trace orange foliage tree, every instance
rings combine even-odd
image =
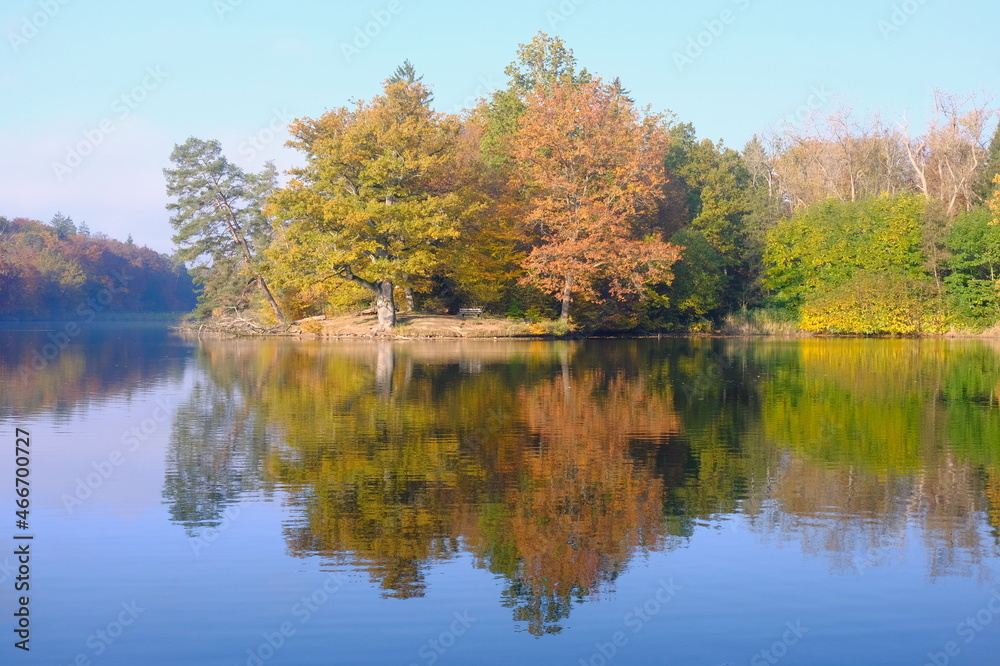
[[[527,221],[536,226],[541,241],[524,261],[525,281],[562,298],[562,321],[568,321],[571,300],[578,294],[600,302],[599,285],[605,285],[613,298],[639,293],[647,281],[671,279],[670,266],[680,257],[680,247],[664,242],[658,232],[643,224],[653,217],[663,197],[666,176],[663,163],[667,134],[661,117],[639,114],[620,90],[596,79],[582,84],[564,81],[530,93],[511,151],[520,168],[520,178],[531,203]]]

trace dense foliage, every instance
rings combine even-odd
[[[194,307],[194,293],[191,279],[183,265],[178,261],[147,248],[109,238],[100,234],[92,236],[83,222],[78,229],[70,217],[57,213],[50,224],[21,218],[9,220],[0,216],[0,318],[92,317],[98,315],[149,312],[184,312]]]
[[[986,329],[1000,321],[997,232],[988,209],[1000,163],[1000,131],[988,141],[995,114],[975,99],[935,93],[933,121],[922,133],[839,109],[752,139],[741,152],[697,136],[693,125],[637,105],[619,79],[608,81],[583,68],[560,39],[539,33],[506,69],[509,83],[460,116],[435,112],[431,91],[407,60],[372,99],[292,122],[290,145],[302,152],[304,163],[281,188],[271,175],[242,175],[245,207],[230,212],[229,226],[261,229],[250,244],[201,234],[212,250],[211,261],[199,267],[203,312],[230,306],[281,319],[279,306],[293,318],[377,308],[381,329],[393,327],[398,308],[445,314],[476,305],[494,314],[537,319],[561,317],[565,325],[587,330],[708,331],[760,320],[762,311],[807,331],[861,334],[922,334],[957,328]],[[221,218],[225,182],[201,188],[173,173],[169,191],[176,212],[193,200],[203,207],[199,224]],[[266,281],[274,285],[274,297],[240,288]],[[199,142],[213,146],[212,159],[230,168],[215,142]],[[178,238],[190,259],[192,235]]]
[[[459,223],[476,208],[446,176],[454,160],[455,138],[460,130],[457,120],[434,112],[430,107],[431,92],[404,66],[371,103],[359,102],[354,109],[337,109],[316,120],[299,120],[292,126],[293,145],[307,154],[307,167],[292,171],[293,180],[275,195],[271,209],[280,224],[279,236],[270,257],[278,280],[293,288],[299,283],[304,287],[335,277],[352,282],[370,292],[376,301],[382,328],[395,326],[394,286],[413,287],[416,281],[433,275],[442,246],[459,237]]]

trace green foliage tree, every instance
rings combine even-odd
[[[849,202],[831,199],[809,207],[777,225],[768,235],[764,258],[767,265],[766,282],[778,304],[802,311],[801,325],[811,330],[863,333],[913,333],[923,328],[938,326],[925,272],[926,261],[922,249],[922,226],[926,200],[914,194]],[[892,315],[897,304],[909,314]],[[886,287],[896,283],[904,292]],[[912,324],[900,324],[904,319]]]
[[[773,169],[774,156],[758,137],[754,137],[741,153],[706,139],[699,140],[691,123],[672,122],[670,130],[670,142],[663,161],[670,174],[662,216],[664,227],[672,231],[691,229],[701,233],[723,260],[719,270],[725,281],[720,311],[744,310],[761,303],[763,290],[760,281],[765,232],[782,216],[782,207]]]
[[[669,285],[652,285],[647,312],[648,323],[654,328],[673,328],[689,326],[719,313],[722,308],[727,281],[724,273],[726,265],[724,257],[710,244],[701,231],[688,228],[678,232],[671,237],[670,243],[683,248],[680,259],[672,267],[674,278]]]
[[[433,112],[430,106],[430,90],[414,76],[405,75],[385,82],[382,93],[367,102],[361,101],[352,109],[335,109],[318,118],[293,122],[291,145],[306,154],[307,166],[291,170],[292,180],[275,194],[270,209],[279,221],[280,242],[270,256],[274,273],[282,281],[302,289],[332,278],[346,279],[365,288],[374,296],[380,331],[392,328],[396,322],[394,287],[434,273],[442,246],[457,237],[461,219],[475,211],[462,196],[445,186],[459,128],[458,119]]]
[[[200,299],[203,312],[224,305],[238,305],[248,290],[255,286],[259,288],[277,321],[284,323],[284,316],[261,271],[259,254],[270,242],[271,226],[262,211],[265,200],[275,188],[276,170],[270,162],[260,174],[249,174],[223,156],[220,142],[213,140],[206,141],[191,137],[185,143],[176,145],[170,156],[175,168],[165,169],[167,195],[176,199],[165,207],[172,212],[170,222],[175,232],[172,240],[179,246],[177,257],[186,262],[204,261],[195,270],[203,289]]]
[[[557,84],[573,84],[578,85],[589,83],[593,77],[586,69],[578,70],[577,61],[571,49],[567,47],[561,38],[550,36],[540,30],[528,44],[519,45],[516,60],[505,67],[505,73],[510,79],[509,91],[523,99],[532,92],[548,92]]]
[[[765,256],[767,267],[766,284],[779,304],[797,308],[813,293],[844,283],[859,269],[877,271],[897,271],[910,277],[922,277],[924,263],[921,248],[921,224],[925,200],[913,195],[903,195],[895,198],[884,197],[854,202],[831,199],[809,207],[777,225],[768,235]]]
[[[949,304],[958,323],[977,329],[986,328],[1000,322],[1000,226],[993,225],[991,213],[987,208],[978,208],[962,214],[951,225],[947,243],[951,256],[948,262],[950,273],[944,280]]]
[[[410,60],[406,59],[403,64],[397,67],[393,74],[389,77],[388,82],[391,84],[403,83],[408,84],[419,83],[423,81],[423,76],[419,76],[414,66]]]

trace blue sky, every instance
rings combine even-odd
[[[841,0],[821,3],[786,0],[715,0],[704,2],[604,2],[597,0],[485,3],[419,0],[336,2],[241,0],[174,0],[154,3],[119,0],[3,0],[0,17],[0,215],[48,220],[58,210],[116,238],[131,233],[137,242],[168,253],[172,248],[162,173],[173,145],[191,136],[219,139],[230,158],[255,171],[269,158],[286,169],[300,158],[284,145],[288,120],[314,116],[377,92],[381,81],[408,57],[434,89],[438,110],[455,112],[505,83],[504,68],[539,29],[563,37],[585,67],[609,79],[619,75],[636,100],[695,124],[698,134],[740,149],[750,137],[811,106],[822,113],[847,103],[859,112],[878,111],[888,120],[899,120],[904,112],[916,130],[928,121],[933,89],[992,98],[1000,88],[1000,50],[994,37],[1000,6],[985,1],[901,0]]]

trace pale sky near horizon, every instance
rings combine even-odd
[[[345,2],[238,0],[176,0],[160,3],[117,0],[1,0],[0,27],[0,215],[48,220],[58,210],[98,231],[170,253],[172,247],[162,172],[173,146],[190,136],[221,141],[228,157],[255,171],[269,158],[284,170],[302,159],[284,144],[290,119],[315,116],[373,94],[396,66],[409,57],[434,91],[437,110],[456,112],[506,83],[503,69],[538,30],[562,37],[583,66],[608,79],[619,76],[639,104],[676,113],[680,121],[693,123],[699,135],[739,149],[753,136],[812,106],[821,113],[845,104],[896,121],[905,113],[917,131],[929,120],[933,90],[992,98],[1000,89],[997,42],[990,36],[1000,20],[1000,6],[981,0],[844,0],[834,3],[807,3],[788,0],[714,0],[707,2],[603,2],[596,0],[510,0],[504,3],[404,0]]]

